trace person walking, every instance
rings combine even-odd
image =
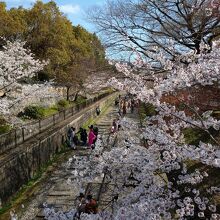
[[[75,132],[75,128],[74,127],[70,127],[69,131],[68,129],[68,134],[69,144],[72,149],[76,149],[75,138],[76,133]]]
[[[117,124],[116,128],[117,126],[117,131],[119,131],[121,127],[121,121],[119,117],[118,117],[116,121],[116,126]]]
[[[111,132],[113,135],[117,130],[117,122],[115,118],[112,123]]]
[[[93,130],[93,132],[95,135],[96,136],[93,141],[93,146],[95,149],[95,144],[97,140],[98,136],[98,131],[99,131],[98,127],[94,127]]]
[[[95,139],[96,139],[96,135],[94,133],[93,129],[93,125],[91,125],[90,127],[89,125],[90,132],[89,130],[88,141],[88,148],[92,149],[90,148],[92,148],[92,145]]]
[[[123,107],[123,100],[122,98],[119,102],[119,109],[122,109]]]
[[[97,108],[96,106],[96,112],[97,116],[99,116],[101,112],[99,105]]]
[[[85,146],[87,143],[87,138],[88,136],[85,128],[84,130],[81,126],[80,129],[78,133],[80,134],[80,139],[81,143],[79,143],[83,146]]]
[[[76,203],[77,201],[77,204],[75,204],[77,208],[77,212],[76,212],[74,217],[78,219],[80,219],[81,212],[82,213],[86,212],[85,211],[86,201],[85,195],[83,193],[79,193],[81,194],[78,196]]]
[[[83,146],[85,146],[87,142],[87,138],[88,136],[86,130],[87,129],[83,129],[81,135],[81,139]]]
[[[92,195],[88,195],[87,198],[87,202],[85,206],[85,213],[92,214],[97,214],[98,212],[98,208],[97,201],[94,199],[93,199]]]

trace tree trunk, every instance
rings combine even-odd
[[[66,100],[69,101],[69,97],[70,87],[67,87],[67,91]]]
[[[74,98],[74,102],[77,101],[78,96],[79,92],[79,89],[76,93]]]

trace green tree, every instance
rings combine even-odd
[[[7,12],[6,5],[4,2],[0,2],[0,36],[3,37],[4,37],[10,40],[13,40],[17,38],[22,36],[25,32],[27,27],[26,28],[26,23],[25,18],[26,10],[21,7],[20,7],[16,9],[13,8]]]
[[[55,78],[56,81],[66,86],[70,92],[70,87],[75,87],[76,93],[82,89],[83,82],[90,73],[104,64],[105,64],[105,51],[100,41],[96,35],[88,32],[87,30],[80,26],[73,26],[72,24],[59,9],[55,2],[51,1],[47,3],[43,3],[42,1],[38,1],[29,9],[25,9],[21,7],[7,10],[5,3],[0,3],[0,35],[9,39],[19,38],[23,40],[27,41],[27,45],[36,56],[38,59],[49,60],[50,63],[42,73],[39,73],[39,79],[43,77],[44,80],[50,77]],[[69,91],[67,93],[67,100],[69,97]]]
[[[40,58],[45,59],[45,58],[49,59],[51,64],[50,67],[52,71],[59,71],[59,69],[66,65],[70,62],[71,53],[70,46],[73,38],[72,27],[71,23],[59,10],[56,4],[52,1],[48,3],[44,4],[43,2],[39,1],[28,11],[28,27],[27,40],[33,52]]]

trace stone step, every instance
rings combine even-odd
[[[61,210],[66,211],[70,210],[74,207],[75,201],[79,193],[75,191],[73,186],[67,184],[67,180],[71,173],[75,168],[72,167],[67,169],[66,170],[65,166],[60,164],[55,172],[51,174],[50,181],[54,182],[52,186],[38,202],[39,206],[35,208],[39,210],[37,210],[37,214],[33,219],[44,219],[44,214],[42,204],[45,202],[50,206],[54,207],[56,211]],[[97,126],[99,129],[99,133],[100,137],[109,135],[109,128],[111,127],[113,119],[117,117],[117,110],[112,106],[110,112],[105,115],[101,116],[99,120],[94,126]],[[70,151],[70,153],[75,155],[89,158],[90,150],[78,145],[76,150]],[[105,202],[104,200],[102,204],[106,205]],[[22,220],[30,220],[28,219],[21,219]],[[85,189],[87,184],[85,183]],[[108,150],[108,148],[105,149]]]

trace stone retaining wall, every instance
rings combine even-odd
[[[102,99],[96,103],[91,106],[84,109],[71,118],[55,126],[40,134],[39,134],[20,145],[9,154],[2,158],[0,156],[0,200],[3,205],[25,184],[34,177],[39,169],[43,166],[57,153],[61,151],[63,144],[66,139],[66,135],[67,131],[70,126],[76,127],[77,130],[87,121],[91,118],[96,117],[96,112],[95,110],[98,105],[102,109],[112,102],[117,94],[112,94],[107,97]]]
[[[91,105],[91,104],[96,102],[102,98],[110,94],[108,93],[102,93],[104,94],[100,94],[93,98],[89,99],[82,103],[63,110],[53,115],[46,118],[35,121],[27,124],[21,128],[17,128],[5,134],[0,135],[0,155],[14,148],[31,138],[46,130],[51,127],[53,127],[57,124],[61,123],[62,121],[67,119],[70,118],[76,114],[81,110]]]

